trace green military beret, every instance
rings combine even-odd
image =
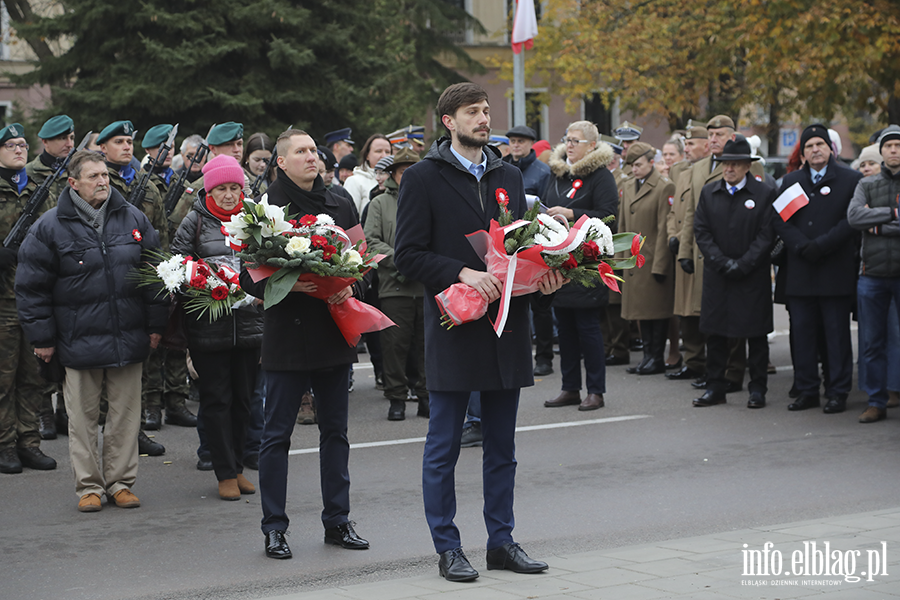
[[[158,147],[166,141],[173,127],[171,124],[160,124],[149,129],[144,136],[140,146],[145,149]]]
[[[208,136],[207,143],[210,145],[220,145],[235,141],[242,138],[243,134],[243,124],[234,122],[226,122],[215,126],[212,131]]]
[[[18,123],[12,123],[2,129],[2,135],[0,135],[0,145],[11,139],[20,138],[24,137],[25,133],[24,127]]]
[[[38,137],[44,140],[48,140],[74,132],[74,122],[68,115],[58,115],[51,118],[45,122],[38,133]]]
[[[131,121],[127,120],[117,121],[110,124],[101,131],[96,141],[97,144],[101,144],[113,137],[122,135],[131,136],[134,134],[135,130]]]

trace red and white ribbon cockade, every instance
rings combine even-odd
[[[572,199],[576,193],[583,185],[583,180],[577,179],[573,181],[571,189],[567,192],[566,197]]]

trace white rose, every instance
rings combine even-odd
[[[297,257],[308,252],[310,248],[310,242],[309,238],[298,236],[293,236],[285,247],[286,251],[290,256]]]
[[[361,256],[359,252],[353,249],[350,249],[344,253],[345,261],[347,264],[355,266],[361,265],[363,261]]]

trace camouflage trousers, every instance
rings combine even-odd
[[[14,300],[0,298],[0,449],[16,447],[35,447],[40,445],[38,414],[48,385],[40,376],[32,346],[27,341],[19,322]]]
[[[143,365],[142,382],[142,413],[152,408],[173,408],[184,405],[189,393],[188,372],[185,352],[161,348],[153,349]]]

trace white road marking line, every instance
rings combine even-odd
[[[632,420],[650,418],[652,415],[631,415],[627,416],[613,417],[581,421],[545,424],[541,425],[525,426],[516,428],[516,432],[532,431],[572,427]],[[426,438],[422,437],[411,438],[351,444],[349,449],[357,449],[399,445],[425,442]],[[318,453],[319,447],[310,448],[290,450],[287,454],[292,455],[309,454]]]

